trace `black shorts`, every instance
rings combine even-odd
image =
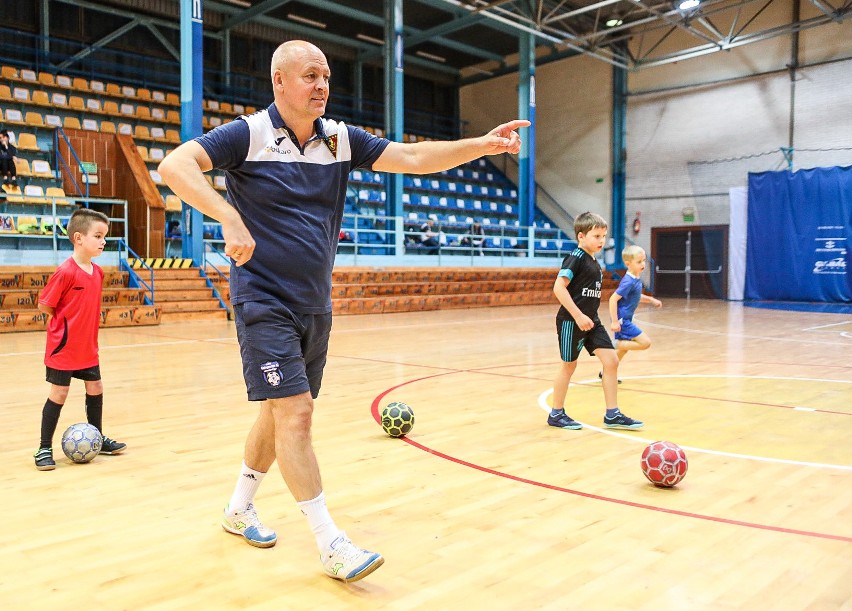
[[[556,325],[561,358],[565,362],[574,362],[579,356],[581,350],[584,346],[590,355],[594,355],[595,349],[614,349],[608,333],[599,320],[595,319],[593,328],[587,331],[582,331],[573,319],[560,320],[556,319]]]
[[[318,397],[327,356],[328,345],[332,322],[332,313],[314,315],[295,313],[276,301],[243,302],[234,306],[235,321],[243,365],[244,376],[249,400],[254,401],[288,397],[310,392],[313,398]]]
[[[71,379],[75,378],[86,381],[97,381],[101,380],[101,376],[99,364],[89,368],[78,370],[60,370],[49,367],[46,367],[46,381],[57,386],[70,386]]]

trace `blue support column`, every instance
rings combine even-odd
[[[385,83],[384,90],[385,133],[388,139],[397,142],[402,142],[404,131],[404,120],[403,21],[402,0],[385,0],[385,38],[386,42],[384,64]],[[386,176],[386,216],[399,217],[404,216],[402,199],[403,187],[403,174],[393,173]]]
[[[519,159],[519,175],[518,179],[519,195],[519,221],[521,226],[531,225],[535,217],[536,182],[535,177],[535,131],[536,125],[535,114],[536,108],[535,57],[535,49],[533,36],[523,30],[520,34],[518,101],[518,118],[531,121],[530,127],[519,130],[522,140],[522,144]]]
[[[203,25],[202,0],[180,0],[180,20],[181,106],[181,139],[185,142],[202,134],[203,64]],[[200,264],[204,254],[203,233],[203,214],[183,203],[182,210],[184,233],[182,244],[182,257],[193,259],[195,264]]]
[[[611,234],[614,241],[615,255],[616,262],[620,261],[620,255],[624,247],[626,218],[626,124],[627,108],[627,70],[621,67],[613,66],[612,107],[612,194],[611,211],[612,215]]]

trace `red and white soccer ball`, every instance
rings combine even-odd
[[[666,441],[656,441],[645,448],[641,457],[641,468],[647,479],[656,486],[666,488],[672,487],[679,483],[685,476],[688,468],[688,462],[684,451],[676,444]]]

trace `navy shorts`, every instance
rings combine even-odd
[[[561,320],[557,319],[556,324],[561,358],[565,362],[574,362],[579,356],[581,350],[584,346],[590,355],[594,355],[595,349],[614,349],[608,333],[599,320],[594,320],[595,325],[588,331],[582,331],[573,319]]]
[[[243,365],[243,370],[249,401],[257,401],[288,397],[310,392],[313,399],[318,396],[325,364],[332,321],[331,313],[315,315],[295,313],[275,300],[239,303],[234,306],[235,321]]]
[[[71,378],[76,378],[85,381],[97,381],[101,380],[101,373],[98,365],[89,368],[77,370],[62,370],[46,367],[46,381],[57,386],[70,386]]]
[[[621,330],[615,333],[614,336],[616,340],[633,340],[644,332],[641,329],[633,323],[631,319],[627,319],[625,320],[621,320]]]

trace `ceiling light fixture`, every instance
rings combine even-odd
[[[384,40],[370,36],[365,34],[360,33],[356,35],[356,38],[363,41],[372,43],[378,45],[384,45]]]
[[[676,10],[683,12],[691,11],[699,7],[701,0],[675,0],[674,5]]]
[[[326,29],[327,25],[326,23],[321,22],[307,18],[294,14],[287,14],[287,18],[291,20],[318,28],[322,29]]]
[[[438,62],[442,63],[446,63],[446,58],[441,56],[418,50],[415,53],[415,55]]]
[[[619,18],[615,17],[609,19],[605,22],[605,26],[610,28],[619,26],[623,24],[623,20]]]

